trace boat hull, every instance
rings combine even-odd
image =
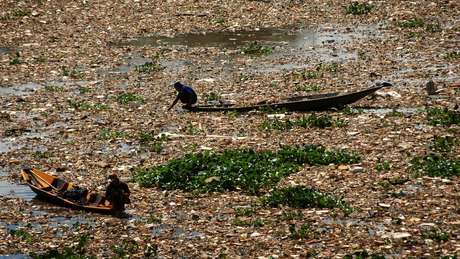
[[[314,98],[309,98],[307,96],[300,100],[268,104],[261,104],[252,106],[236,107],[231,106],[227,107],[223,106],[185,106],[182,108],[195,112],[209,112],[228,111],[245,112],[253,110],[266,109],[285,109],[289,111],[317,111],[326,110],[334,108],[340,108],[355,102],[375,92],[384,86],[377,86],[360,91],[341,95],[335,94],[323,95],[326,97]]]

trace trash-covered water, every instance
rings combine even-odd
[[[39,89],[44,87],[43,85],[31,82],[28,83],[15,85],[10,87],[6,86],[0,86],[0,96],[21,96],[29,94],[34,92]]]
[[[155,237],[161,237],[159,236],[168,237],[174,239],[184,238],[187,239],[204,238],[205,234],[195,231],[188,231],[180,227],[168,224],[159,224],[157,225],[152,227],[152,236]]]
[[[0,154],[5,153],[6,153],[12,150],[17,149],[17,146],[16,146],[12,143],[4,139],[0,139]]]

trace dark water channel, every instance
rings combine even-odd
[[[181,45],[191,47],[209,47],[232,48],[241,46],[253,41],[270,42],[294,42],[300,36],[292,32],[291,34],[288,30],[269,28],[251,31],[217,31],[198,33],[179,34],[172,37],[158,35],[152,36],[134,38],[126,41],[119,42],[114,44],[116,46],[143,46],[147,45],[156,46]]]
[[[357,39],[382,37],[378,32],[378,24],[369,26],[359,26],[351,28],[333,28],[325,27],[300,29],[278,28],[263,28],[250,31],[212,31],[208,32],[179,34],[173,36],[153,35],[128,38],[112,44],[113,47],[122,47],[129,46],[140,47],[144,46],[159,47],[171,47],[175,46],[192,48],[205,47],[211,47],[231,50],[221,52],[213,57],[209,65],[197,56],[197,60],[161,60],[161,65],[165,67],[168,73],[180,73],[200,67],[205,71],[211,69],[221,68],[224,74],[231,74],[242,69],[236,60],[236,55],[241,55],[244,47],[251,43],[257,42],[265,46],[269,46],[274,49],[270,54],[257,57],[247,56],[256,60],[249,62],[247,69],[252,72],[262,73],[305,68],[314,60],[321,62],[337,62],[358,59],[358,54],[354,51],[347,50],[346,45]],[[127,60],[127,64],[117,68],[117,72],[124,72],[132,70],[133,65],[149,61],[138,57]]]
[[[117,47],[128,46],[144,46],[149,45],[154,47],[179,45],[191,47],[206,47],[235,48],[240,47],[252,42],[257,42],[277,44],[287,44],[300,47],[337,43],[342,44],[355,38],[370,36],[376,36],[376,32],[374,27],[360,27],[352,29],[349,28],[342,31],[336,29],[326,28],[294,30],[277,28],[266,28],[249,31],[216,31],[197,33],[178,34],[172,37],[160,35],[144,36],[129,39],[112,44]]]

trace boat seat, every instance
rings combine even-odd
[[[97,204],[99,204],[102,200],[104,198],[103,195],[97,194],[95,201],[92,203]]]
[[[88,203],[97,204],[101,203],[102,199],[103,201],[104,196],[100,194],[94,193],[94,192],[92,193],[88,193],[86,197],[87,197],[87,199]]]
[[[64,190],[66,190],[68,186],[68,183],[65,181],[61,179],[57,178],[53,181],[52,185],[57,189],[61,191]]]

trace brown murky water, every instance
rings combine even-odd
[[[257,42],[263,45],[273,47],[271,54],[260,57],[248,64],[248,72],[263,73],[304,68],[308,66],[310,60],[315,59],[321,62],[339,62],[357,59],[359,54],[349,50],[345,46],[355,40],[363,38],[381,37],[377,32],[378,25],[354,27],[337,29],[325,27],[301,29],[273,28],[266,28],[249,31],[217,31],[197,33],[178,34],[173,36],[156,35],[135,37],[119,41],[112,44],[113,47],[123,47],[128,46],[139,47],[143,46],[160,47],[183,47],[187,48],[210,47],[230,50],[215,57],[215,62],[207,65],[211,70],[213,66],[221,68],[223,74],[231,74],[239,71],[239,66],[234,60],[243,52],[239,50],[250,43]],[[178,74],[193,69],[197,66],[197,61],[191,60],[161,60],[161,65],[165,67],[168,74]],[[135,56],[127,59],[125,64],[105,73],[126,73],[134,69],[136,65],[141,65],[151,60]]]

